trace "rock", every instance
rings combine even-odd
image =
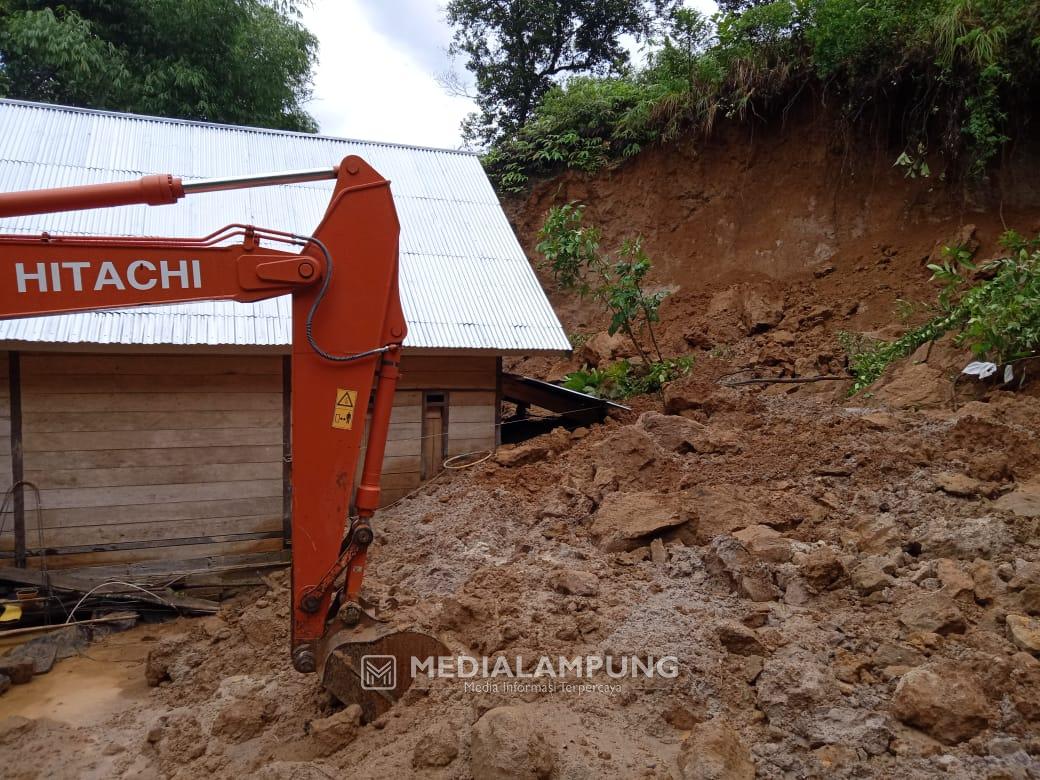
[[[901,679],[896,689],[892,703],[893,714],[901,721],[946,744],[957,744],[973,737],[988,727],[991,721],[990,706],[978,679],[965,668],[948,660],[910,670]]]
[[[507,467],[516,467],[544,460],[549,455],[549,448],[535,443],[527,443],[516,445],[509,445],[501,447],[495,452],[495,459],[498,464]]]
[[[690,734],[680,747],[678,761],[681,780],[755,780],[755,766],[751,753],[741,740],[740,736],[725,722],[717,718],[694,726]]]
[[[828,546],[823,546],[813,550],[800,561],[796,561],[800,567],[802,577],[809,585],[818,590],[824,590],[835,586],[844,578],[846,573],[844,565],[834,549]]]
[[[745,335],[750,335],[763,332],[780,324],[784,314],[783,299],[777,292],[771,289],[748,284],[738,284],[716,293],[709,302],[707,310],[710,332],[722,336],[727,335],[725,328],[727,322],[734,322]]]
[[[599,595],[599,583],[598,578],[594,573],[573,569],[569,569],[557,573],[552,580],[553,589],[563,594],[589,597]]]
[[[635,424],[644,431],[659,446],[665,451],[680,453],[689,453],[695,451],[694,443],[699,437],[703,436],[706,426],[693,420],[673,414],[666,415],[651,411],[642,413]]]
[[[273,716],[276,708],[273,702],[261,703],[244,699],[231,702],[218,713],[211,728],[211,735],[222,737],[233,743],[243,742],[260,735]]]
[[[1015,490],[1002,496],[996,500],[995,506],[1019,516],[1029,518],[1040,517],[1040,481],[1030,481],[1019,485]]]
[[[22,660],[6,658],[0,658],[0,673],[9,679],[11,683],[16,685],[25,684],[31,681],[34,674],[34,663],[30,660]]]
[[[747,489],[741,486],[722,484],[697,488],[689,493],[688,504],[690,511],[694,518],[691,524],[694,541],[698,544],[707,544],[715,537],[754,525],[762,525],[765,518],[757,504],[748,497]]]
[[[1018,593],[1019,604],[1022,611],[1028,615],[1036,616],[1040,616],[1040,585],[1028,585]]]
[[[902,545],[902,534],[896,523],[889,517],[883,516],[862,519],[856,523],[852,531],[852,538],[860,552],[871,554],[880,554]]]
[[[640,480],[640,472],[653,464],[662,453],[651,438],[643,431],[633,426],[625,426],[595,446],[593,450],[593,456],[598,468],[608,468],[618,475],[620,481],[622,477],[632,480]]]
[[[983,483],[962,473],[952,472],[946,472],[937,476],[936,485],[938,489],[950,495],[968,498],[978,496],[983,490]]]
[[[875,387],[874,400],[894,408],[910,408],[914,409],[937,408],[949,402],[949,381],[942,372],[926,363],[913,364],[907,361],[896,364]]]
[[[758,637],[755,631],[738,622],[728,621],[717,627],[717,634],[720,641],[727,651],[736,655],[751,656],[765,656],[768,652]]]
[[[602,367],[618,358],[631,355],[633,351],[633,346],[626,336],[621,333],[611,335],[605,332],[601,332],[588,339],[582,346],[580,352],[580,359],[591,367]]]
[[[997,597],[1005,592],[1007,588],[1006,584],[1000,579],[993,564],[983,559],[977,559],[972,564],[970,568],[975,599],[981,603],[986,604],[993,602]]]
[[[835,707],[818,711],[814,715],[810,725],[807,730],[807,736],[812,746],[817,747],[825,745],[843,745],[864,750],[868,755],[877,756],[886,752],[892,736],[887,717],[879,713],[845,707]]]
[[[922,552],[930,556],[950,558],[959,560],[992,559],[997,554],[1009,548],[1013,543],[1003,519],[993,516],[975,518],[936,518],[921,524],[914,532],[914,540],[920,544]]]
[[[1014,590],[1020,590],[1030,585],[1040,585],[1040,563],[1021,561],[1016,562],[1014,573],[1008,582],[1009,589]]]
[[[147,733],[147,741],[156,746],[161,759],[174,764],[185,764],[198,758],[206,752],[208,741],[203,733],[199,722],[195,716],[184,712],[177,712],[169,715],[160,717],[155,727]]]
[[[1024,651],[1040,656],[1040,620],[1021,615],[1009,614],[1006,617],[1007,635],[1015,646]]]
[[[936,575],[942,584],[942,588],[944,593],[954,599],[962,599],[973,600],[975,584],[972,577],[967,574],[955,560],[943,558],[936,561]]]
[[[360,728],[362,713],[361,707],[356,704],[352,704],[344,709],[328,717],[310,721],[307,728],[315,748],[315,755],[321,757],[327,757],[337,752],[354,741]]]
[[[741,451],[743,438],[741,434],[735,430],[714,425],[707,425],[703,431],[692,440],[692,451],[699,454],[711,454],[737,452]]]
[[[881,569],[877,562],[868,559],[853,568],[850,574],[851,583],[861,594],[868,595],[893,585],[893,579]]]
[[[658,538],[654,538],[650,544],[650,549],[651,559],[654,564],[658,566],[662,566],[666,564],[668,560],[668,554],[663,541]]]
[[[11,679],[7,675],[0,673],[0,695],[6,693],[10,688],[12,684]]]
[[[768,569],[764,568],[765,564],[755,562],[742,544],[732,536],[720,535],[712,540],[703,556],[705,568],[711,574],[724,577],[733,589],[745,597],[757,602],[773,601],[779,596],[780,592],[773,583]]]
[[[473,727],[471,749],[471,770],[474,777],[483,780],[542,780],[551,776],[556,762],[554,750],[545,738],[541,715],[528,705],[496,707],[484,714]]]
[[[606,551],[615,552],[632,550],[646,543],[646,537],[686,523],[690,517],[682,507],[678,496],[651,492],[636,492],[632,493],[613,493],[606,496],[597,511],[591,529],[592,536],[597,539],[600,547]]]
[[[902,644],[891,642],[885,642],[879,645],[872,658],[872,663],[877,667],[881,668],[898,666],[903,667],[914,667],[922,664],[925,660],[924,656],[914,648]]]
[[[757,524],[734,532],[733,536],[739,540],[754,558],[775,563],[784,563],[791,560],[793,554],[791,541],[772,528],[761,524]]]
[[[672,705],[663,712],[661,716],[663,720],[674,728],[683,731],[690,731],[698,724],[707,720],[706,709],[702,703],[691,705]]]
[[[458,738],[454,729],[449,723],[439,723],[419,739],[413,751],[412,766],[417,769],[428,767],[446,767],[459,755]]]
[[[823,705],[830,703],[838,694],[838,682],[829,663],[824,663],[806,650],[789,646],[766,660],[763,670],[757,681],[755,690],[759,707],[765,714],[771,724],[781,728],[802,731],[807,716]]]
[[[936,592],[917,596],[908,601],[899,611],[899,620],[907,629],[917,632],[927,632],[942,635],[965,632],[967,627],[964,615],[950,597],[942,593]]]

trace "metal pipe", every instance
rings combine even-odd
[[[193,182],[182,182],[184,193],[190,194],[221,191],[237,189],[326,180],[331,180],[337,178],[339,167],[281,172],[215,179],[210,179]]]
[[[185,195],[180,179],[167,175],[152,175],[133,181],[76,186],[8,193],[0,193],[0,218],[12,217],[138,204],[157,205],[172,204]]]

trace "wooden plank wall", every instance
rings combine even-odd
[[[389,433],[381,487],[383,504],[391,503],[417,488],[422,482],[422,437],[430,432],[423,424],[425,409],[423,403],[424,391],[444,393],[448,398],[447,428],[444,433],[446,454],[453,455],[494,446],[496,401],[497,361],[495,357],[406,355],[402,359],[401,376]]]
[[[282,548],[282,422],[281,359],[275,356],[196,356],[23,354],[21,358],[24,462],[25,478],[41,488],[44,547],[68,552],[47,561],[53,566],[83,566],[154,559],[194,558],[274,551]],[[26,497],[27,544],[31,551],[39,547],[36,516],[29,493]]]
[[[12,482],[11,436],[9,368],[9,353],[0,351],[0,499],[10,489]],[[14,515],[9,512],[0,516],[0,545],[4,545],[4,539],[13,539],[13,531]]]
[[[46,354],[21,355],[25,478],[41,487],[44,547],[67,551],[47,559],[50,566],[91,566],[159,559],[182,559],[276,551],[282,548],[282,358],[275,356]],[[450,455],[494,446],[496,363],[495,358],[405,355],[392,417],[382,483],[384,505],[420,486],[425,391],[443,392],[448,398],[445,451]],[[3,354],[0,390],[0,487],[6,490],[11,481],[7,355]],[[25,517],[30,552],[40,547],[32,497],[27,495]],[[12,518],[9,514],[0,536],[0,550],[13,550]]]

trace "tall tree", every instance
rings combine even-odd
[[[0,96],[159,115],[314,132],[318,126],[303,106],[310,97],[311,73],[317,50],[317,39],[296,20],[297,3],[272,0],[66,0],[60,5],[39,0],[0,0]]]
[[[581,73],[602,74],[621,69],[629,60],[622,38],[627,35],[639,40],[650,34],[655,20],[680,0],[449,0],[445,16],[454,29],[451,54],[466,56],[466,68],[474,75],[480,112],[468,118],[463,131],[470,142],[487,143],[522,127],[545,92],[562,76]]]

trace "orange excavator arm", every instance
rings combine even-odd
[[[398,289],[398,223],[389,183],[358,157],[348,157],[334,169],[185,184],[172,176],[155,176],[132,182],[0,195],[0,217],[136,204],[166,204],[193,193],[321,179],[336,179],[335,189],[322,221],[311,237],[237,224],[200,239],[148,238],[70,238],[47,235],[0,235],[0,319],[164,303],[215,300],[255,301],[289,293],[293,299],[292,390],[292,662],[299,672],[324,671],[330,620],[346,611],[345,626],[368,620],[360,608],[360,591],[372,530],[368,521],[379,504],[379,482],[405,327]],[[348,522],[348,512],[370,398],[374,398],[368,430],[364,466],[355,499],[356,516]]]

